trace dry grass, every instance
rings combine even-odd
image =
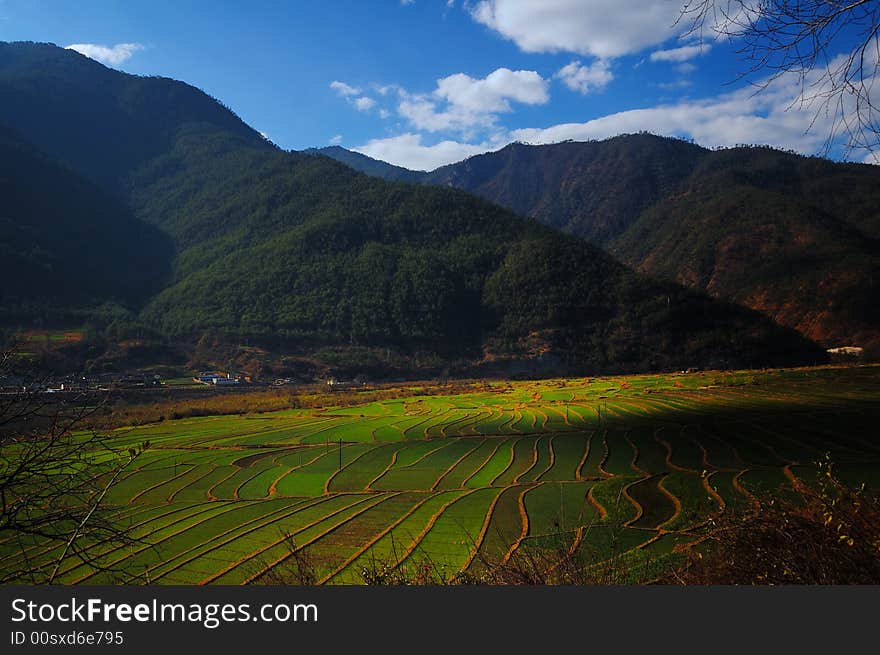
[[[671,575],[668,581],[684,584],[762,585],[805,584],[835,585],[846,584],[880,584],[880,496],[844,484],[835,477],[831,460],[827,457],[819,463],[816,482],[797,485],[795,497],[780,496],[742,515],[719,520],[711,527],[704,548],[692,551],[687,566]]]

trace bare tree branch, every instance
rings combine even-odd
[[[748,79],[762,91],[783,79],[793,79],[800,91],[790,107],[814,111],[809,130],[815,129],[820,122],[828,131],[825,141],[826,153],[840,141],[849,154],[855,151],[880,152],[880,113],[877,82],[880,71],[880,0],[686,0],[678,21],[686,27],[685,35],[699,38],[701,42],[725,38],[734,45],[746,64],[738,79]]]
[[[108,493],[148,445],[120,448],[98,430],[83,430],[84,423],[99,416],[108,401],[107,393],[88,390],[67,394],[47,394],[45,381],[29,379],[30,384],[0,393],[0,554],[4,558],[0,570],[0,583],[25,580],[50,583],[56,580],[62,568],[71,558],[98,570],[104,570],[101,555],[108,546],[137,542],[120,518],[119,508],[107,503]],[[19,371],[13,370],[22,362],[11,350],[0,354],[0,378]]]

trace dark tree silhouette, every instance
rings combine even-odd
[[[15,366],[21,359],[11,350],[0,353],[0,377],[7,381],[6,389],[0,396],[0,548],[6,557],[0,567],[0,583],[12,582],[51,583],[56,581],[62,566],[74,561],[109,571],[97,556],[109,545],[126,545],[136,541],[119,517],[118,509],[107,502],[107,493],[149,444],[144,443],[135,448],[116,448],[107,436],[86,427],[92,418],[99,415],[107,400],[106,393],[86,390],[61,394],[47,393],[45,384],[15,374]],[[137,575],[126,571],[114,571],[114,577],[121,582],[132,581]],[[11,390],[8,380],[21,379],[21,386]]]

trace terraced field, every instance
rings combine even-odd
[[[482,562],[509,559],[516,551],[560,543],[600,564],[612,556],[633,569],[674,559],[699,538],[699,528],[713,516],[750,507],[758,498],[791,492],[792,479],[813,476],[813,462],[828,452],[844,479],[880,486],[880,367],[826,368],[784,371],[678,374],[487,384],[479,394],[421,396],[350,407],[186,419],[117,430],[112,439],[119,448],[149,440],[152,445],[112,488],[108,501],[141,545],[121,548],[98,542],[81,544],[106,570],[99,570],[69,556],[60,568],[60,582],[97,584],[117,581],[117,571],[159,584],[258,583],[273,569],[292,562],[296,553],[307,554],[321,583],[359,583],[369,567],[417,567],[428,562],[449,576],[464,569],[478,573]],[[57,558],[59,550],[0,533],[0,572],[23,572]]]

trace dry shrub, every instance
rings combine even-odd
[[[597,530],[610,530],[612,534],[609,549],[591,549],[583,545],[573,550],[572,535],[563,533],[547,536],[538,544],[523,544],[507,559],[488,559],[478,556],[475,580],[478,584],[497,585],[609,585],[649,584],[668,570],[668,562],[653,559],[643,551],[633,549],[627,552],[619,552],[617,541],[620,526],[585,526],[584,531]]]
[[[394,551],[388,559],[370,557],[358,567],[357,573],[360,583],[371,586],[540,585],[599,585],[648,584],[668,573],[670,563],[643,556],[634,559],[631,553],[616,554],[612,543],[611,557],[607,552],[591,552],[582,548],[573,553],[571,535],[561,534],[544,538],[540,545],[521,545],[510,558],[488,558],[479,553],[467,571],[456,571],[445,564],[437,562],[418,549],[401,564],[397,564],[399,557]],[[290,554],[282,562],[267,570],[266,563],[261,560],[252,564],[251,573],[261,572],[253,578],[253,584],[282,585],[314,585],[320,580],[317,564],[310,556],[307,548],[299,548],[288,534],[286,541]],[[612,525],[596,529],[615,529]]]
[[[797,484],[794,496],[782,495],[744,514],[716,520],[707,537],[706,547],[692,551],[686,567],[674,574],[670,580],[685,584],[763,585],[796,584],[880,584],[880,497],[875,493],[868,493],[862,485],[856,488],[845,484],[835,477],[831,460],[827,455],[818,465],[816,481]]]
[[[459,584],[466,584],[470,578],[462,574],[451,575],[445,565],[439,565],[427,558],[416,558],[411,562],[398,566],[388,562],[372,558],[358,571],[363,583],[370,586],[399,586],[420,585],[439,586]]]
[[[292,534],[286,531],[283,535],[283,542],[287,547],[289,554],[284,560],[270,567],[263,558],[258,558],[248,569],[253,584],[282,586],[283,585],[308,586],[316,585],[319,579],[316,564],[307,548],[298,547]]]

